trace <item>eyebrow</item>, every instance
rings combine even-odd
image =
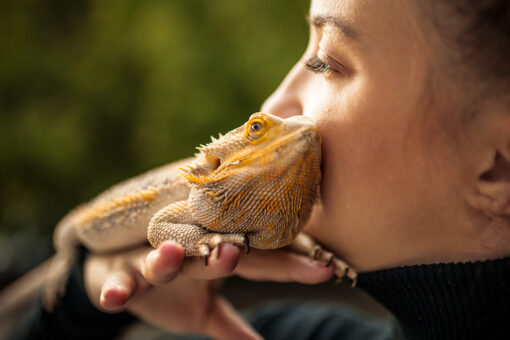
[[[316,26],[314,27],[320,28],[326,25],[330,25],[338,29],[346,36],[356,41],[358,34],[353,29],[343,22],[331,16],[323,15],[316,15],[311,18],[308,15],[307,19],[311,25]]]

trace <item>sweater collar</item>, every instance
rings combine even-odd
[[[444,263],[398,267],[358,275],[358,285],[388,309],[397,319],[406,338],[411,339],[510,339],[510,257],[500,259],[462,263]]]

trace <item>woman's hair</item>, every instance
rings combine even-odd
[[[434,23],[437,27],[442,42],[453,52],[454,62],[462,66],[470,79],[478,82],[487,90],[493,93],[509,95],[510,86],[510,0],[437,0],[426,3],[432,4]]]
[[[444,0],[453,4],[456,3],[456,12],[466,20],[466,25],[458,40],[466,54],[467,62],[472,62],[477,67],[479,72],[482,72],[490,78],[499,78],[507,83],[510,82],[510,1],[506,0],[462,0],[452,1]]]

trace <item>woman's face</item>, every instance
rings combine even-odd
[[[464,183],[471,180],[468,158],[462,151],[470,147],[460,112],[449,108],[454,93],[438,87],[442,76],[434,66],[442,51],[430,49],[419,10],[406,1],[313,0],[310,11],[310,41],[302,59],[294,66],[277,90],[264,103],[262,111],[284,116],[303,114],[315,120],[322,134],[323,148],[323,181],[321,187],[322,205],[315,210],[308,231],[320,241],[361,271],[372,270],[399,265],[463,259],[477,256],[479,246],[472,241],[475,232],[466,219],[468,212],[462,194]]]

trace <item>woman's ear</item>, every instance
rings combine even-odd
[[[473,179],[476,184],[469,192],[467,198],[468,204],[489,216],[510,217],[510,108],[508,104],[495,106],[490,104],[485,109],[478,113],[480,120],[476,122],[478,133],[477,135],[478,145],[481,146],[479,157],[479,162],[475,165],[478,170]]]
[[[489,216],[510,217],[510,112],[503,116],[499,115],[500,121],[492,126],[490,139],[491,141],[488,146],[490,150],[487,155],[491,154],[490,161],[479,165],[482,169],[478,175],[476,182],[476,189],[468,195],[467,200],[472,207],[483,212]]]

